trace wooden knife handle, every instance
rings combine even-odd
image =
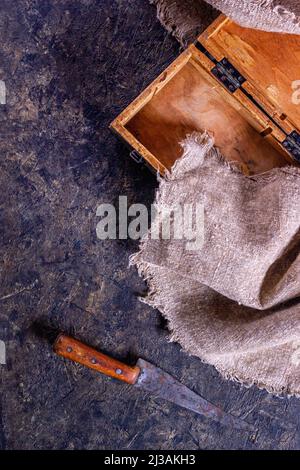
[[[75,339],[62,334],[60,334],[56,340],[54,346],[55,353],[66,358],[95,370],[109,376],[113,377],[130,384],[135,384],[140,372],[140,368],[137,366],[131,367],[104,354],[99,352]]]

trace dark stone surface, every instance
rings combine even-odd
[[[138,248],[134,241],[99,241],[95,234],[97,206],[103,202],[116,203],[120,194],[128,196],[129,202],[143,202],[150,206],[156,184],[154,177],[146,170],[141,171],[128,157],[128,152],[108,130],[108,123],[180,52],[177,43],[167,35],[156,19],[154,7],[145,0],[17,0],[2,0],[1,62],[0,79],[5,80],[7,88],[7,104],[0,106],[1,118],[1,247],[0,339],[6,341],[7,365],[0,365],[1,395],[0,444],[7,449],[181,449],[300,448],[299,427],[299,399],[277,398],[255,388],[246,389],[236,383],[224,381],[213,368],[182,352],[179,345],[167,341],[168,332],[159,314],[139,301],[137,295],[145,293],[145,286],[133,269],[128,269],[128,256]],[[215,403],[259,426],[256,442],[250,442],[246,435],[220,426],[196,415],[54,356],[49,340],[58,328],[129,363],[134,363],[139,355],[160,366]]]

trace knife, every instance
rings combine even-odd
[[[159,368],[140,358],[137,362],[135,366],[129,366],[102,353],[86,345],[75,339],[61,333],[57,338],[54,344],[54,350],[56,354],[81,364],[104,374],[120,380],[126,383],[145,390],[157,396],[203,416],[207,417],[221,424],[240,430],[251,432],[255,432],[255,428],[243,420],[225,412],[221,409],[195,393],[184,385]]]

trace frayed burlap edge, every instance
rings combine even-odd
[[[167,321],[170,334],[168,338],[169,342],[175,342],[180,344],[183,351],[192,356],[196,357],[203,363],[213,366],[221,375],[224,379],[236,382],[248,388],[254,385],[260,389],[265,390],[274,395],[279,397],[286,396],[291,397],[293,396],[300,397],[299,393],[291,391],[288,387],[282,387],[279,389],[254,378],[247,376],[240,371],[229,368],[225,369],[202,356],[196,355],[186,342],[184,335],[181,335],[181,329],[172,309],[167,305],[159,302],[160,293],[162,293],[162,288],[156,282],[155,277],[152,273],[153,265],[143,260],[143,256],[150,231],[143,236],[139,245],[139,251],[131,255],[129,259],[129,266],[137,268],[139,276],[143,278],[149,288],[145,297],[140,297],[139,300],[153,308],[159,310]],[[289,171],[296,172],[295,168],[288,165],[285,167],[272,169],[255,177],[244,175],[236,162],[228,162],[214,145],[214,139],[206,132],[202,133],[192,132],[181,144],[183,150],[183,154],[181,158],[177,160],[170,171],[165,174],[164,179],[171,181],[176,179],[190,169],[185,166],[185,160],[194,160],[197,166],[203,164],[204,159],[216,159],[233,172],[240,174],[241,178],[245,178],[254,182],[264,184],[265,181],[276,176],[278,172]],[[155,199],[155,205],[158,211],[161,207],[160,204],[161,186],[159,186],[156,192]],[[161,177],[157,174],[159,182],[163,181]]]

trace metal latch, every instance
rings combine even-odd
[[[143,158],[136,150],[132,150],[130,153],[130,157],[137,163],[139,164],[143,163],[144,159]]]
[[[284,141],[283,140],[282,144],[284,147],[290,154],[294,159],[300,163],[300,135],[297,131],[293,131],[292,133],[288,135]]]
[[[157,171],[140,155],[138,151],[134,150],[132,150],[129,155],[137,164],[143,164],[143,168],[145,167],[149,169],[153,174],[157,175]]]
[[[211,71],[214,76],[231,92],[234,93],[246,80],[234,66],[225,58],[224,58],[216,64]]]

